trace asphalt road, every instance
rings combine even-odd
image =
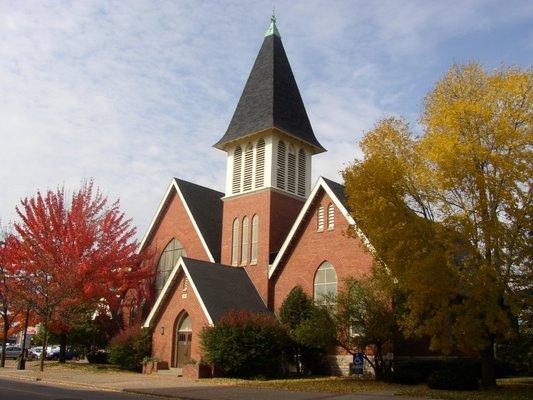
[[[81,388],[46,385],[36,382],[13,380],[9,380],[0,378],[0,399],[3,400],[105,400],[131,400],[154,399],[154,396],[146,396],[116,392],[93,390]]]

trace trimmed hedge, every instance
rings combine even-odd
[[[102,350],[98,350],[96,351],[92,351],[87,354],[87,359],[89,363],[94,364],[106,364],[108,363],[109,353],[106,351]]]
[[[479,388],[479,382],[477,377],[467,371],[459,369],[441,369],[430,374],[427,380],[428,387],[432,389],[447,390],[475,390]]]
[[[279,374],[282,360],[288,341],[287,333],[272,314],[258,314],[242,311],[231,311],[223,316],[214,326],[204,328],[201,333],[201,342],[207,361],[221,369],[229,376],[246,378],[255,377],[270,377]]]
[[[402,362],[398,362],[394,364],[393,371],[389,372],[384,378],[385,381],[392,383],[408,384],[408,385],[424,383],[428,380],[429,376],[435,372],[452,370],[453,371],[458,371],[462,374],[474,377],[476,380],[480,378],[481,370],[480,360],[471,358],[456,358],[458,359],[432,360],[421,360]]]

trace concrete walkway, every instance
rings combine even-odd
[[[71,388],[88,388],[139,394],[141,398],[154,396],[164,398],[190,400],[212,400],[216,399],[255,400],[318,400],[322,399],[335,400],[374,400],[378,399],[391,400],[420,400],[414,398],[394,396],[394,392],[377,392],[342,394],[319,392],[299,392],[269,388],[259,388],[223,385],[212,385],[173,376],[167,373],[147,375],[117,371],[95,372],[73,368],[52,366],[45,369],[44,374],[37,370],[35,365],[29,364],[27,370],[20,371],[15,369],[13,364],[0,369],[0,377],[7,379],[19,379],[39,382],[42,384],[67,386]]]

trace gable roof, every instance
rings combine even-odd
[[[235,267],[183,257],[177,262],[155,303],[143,327],[150,327],[167,297],[169,296],[174,286],[179,271],[182,270],[189,281],[190,285],[199,301],[209,323],[212,324],[218,321],[222,315],[231,310],[240,310],[254,312],[269,312],[244,268],[240,267]]]
[[[375,250],[364,233],[357,226],[354,219],[349,213],[346,201],[346,196],[344,190],[344,186],[338,183],[322,177],[320,177],[313,188],[310,195],[301,210],[273,262],[270,266],[268,275],[270,279],[286,253],[289,246],[295,238],[298,231],[303,221],[310,211],[311,207],[318,195],[320,189],[323,189],[343,215],[351,226],[353,226],[358,236],[372,253],[375,254]]]
[[[181,179],[174,178],[169,185],[157,211],[152,220],[146,233],[142,240],[138,250],[140,251],[144,248],[159,222],[166,207],[175,191],[180,198],[210,260],[213,262],[220,260],[220,252],[222,229],[222,198],[225,194]]]
[[[267,33],[254,64],[226,133],[213,147],[224,150],[224,144],[269,128],[276,128],[310,145],[316,153],[324,152],[325,150],[315,137],[302,99],[279,34],[271,34]]]

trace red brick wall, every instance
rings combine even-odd
[[[201,242],[181,200],[175,191],[169,200],[167,206],[162,212],[159,221],[156,226],[144,249],[152,256],[149,261],[153,266],[155,272],[161,253],[169,242],[174,238],[180,241],[184,247],[187,257],[209,261],[209,258],[205,249]],[[156,299],[152,298],[150,304]]]
[[[177,323],[181,317],[183,312],[187,312],[191,318],[192,322],[191,358],[200,361],[201,357],[201,350],[199,334],[204,326],[208,325],[208,320],[190,284],[186,292],[183,291],[183,274],[181,273],[172,287],[166,301],[162,305],[160,309],[160,313],[156,318],[152,326],[153,337],[152,339],[153,349],[152,354],[161,360],[168,362],[169,366],[174,366],[174,359]],[[186,294],[186,298],[183,298],[182,294]]]
[[[348,222],[336,206],[334,216],[335,225],[333,230],[329,231],[327,225],[327,207],[332,202],[321,188],[317,199],[310,208],[310,212],[304,219],[296,237],[275,273],[272,279],[273,290],[271,291],[272,303],[276,312],[288,294],[295,286],[300,285],[311,297],[313,293],[313,284],[315,273],[322,262],[328,260],[336,270],[339,285],[345,277],[362,274],[370,271],[372,263],[372,256],[365,248],[360,239],[349,237],[346,232],[349,226]],[[324,209],[324,232],[317,232],[317,210],[320,203]]]
[[[264,301],[268,302],[268,266],[270,253],[278,250],[287,234],[304,202],[269,189],[224,199],[221,257],[222,264],[231,265],[232,233],[233,219],[238,218],[240,222],[240,233],[239,241],[242,242],[242,219],[248,215],[250,225],[249,230],[249,241],[251,249],[251,224],[253,215],[257,215],[259,220],[258,256],[256,265],[250,265],[248,261],[247,271]],[[243,248],[239,246],[239,253]],[[239,261],[243,257],[239,254]]]

